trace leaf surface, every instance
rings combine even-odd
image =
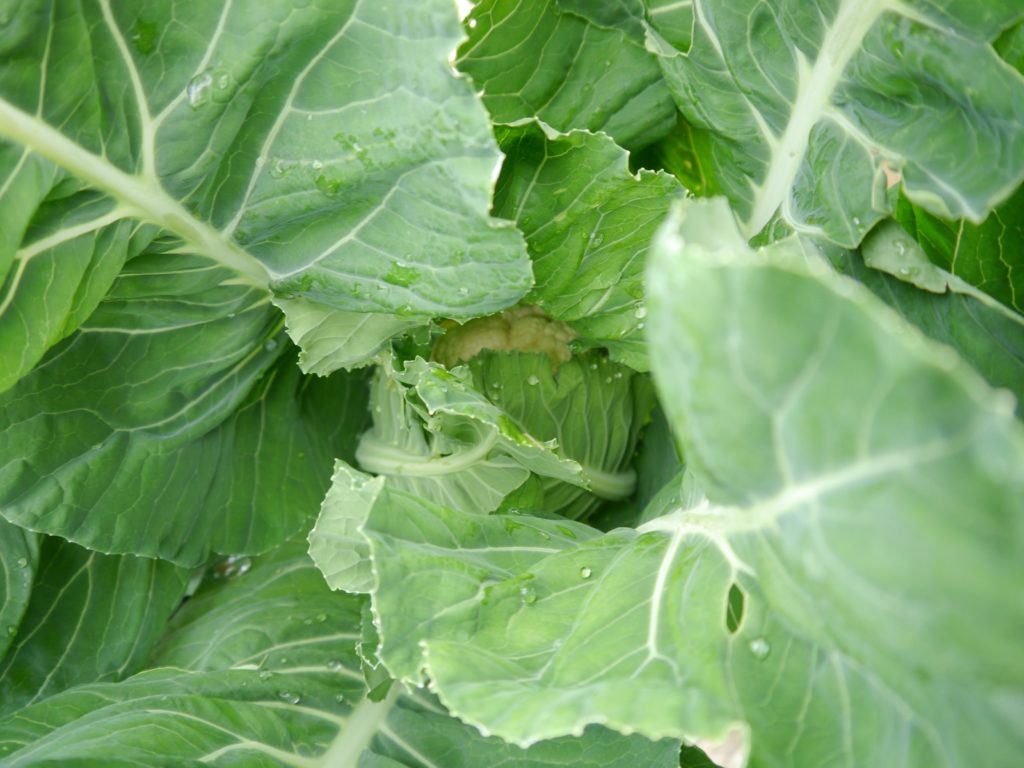
[[[40,1],[14,9],[0,43],[9,63],[0,79],[0,139],[10,140],[0,155],[0,202],[7,225],[0,270],[5,277],[0,307],[0,334],[14,342],[1,384],[6,387],[29,369],[49,346],[74,330],[103,296],[128,255],[133,221],[155,224],[193,251],[235,271],[254,285],[303,304],[295,326],[307,327],[317,306],[329,326],[338,322],[334,311],[378,313],[421,323],[438,314],[465,317],[505,308],[525,293],[532,281],[521,238],[511,226],[487,215],[493,174],[500,157],[483,110],[468,82],[455,76],[446,59],[461,37],[453,7],[433,0],[402,16],[360,0],[330,7],[293,8],[291,3],[218,2],[181,21],[173,3],[145,2],[127,8],[104,1],[80,6]],[[394,321],[375,326],[375,343],[362,336],[363,353],[395,333]],[[372,77],[365,77],[365,61],[380,62]],[[450,291],[453,280],[463,281],[465,292]]]
[[[43,541],[28,608],[7,654],[0,663],[0,712],[5,714],[79,684],[122,679],[142,669],[172,612],[178,607],[186,588],[190,573],[165,561],[127,556],[102,555],[49,536]]]
[[[641,371],[649,368],[643,338],[644,298],[643,275],[650,242],[673,198],[684,193],[677,181],[667,174],[644,171],[630,173],[627,153],[606,136],[578,131],[557,135],[537,123],[498,129],[499,143],[508,155],[495,194],[495,213],[514,220],[526,238],[537,284],[528,299],[542,306],[551,317],[569,324],[579,335],[579,341],[587,346],[608,348],[613,358]]]
[[[776,251],[756,256],[747,246],[723,200],[692,204],[662,232],[650,277],[654,371],[670,422],[682,442],[693,480],[676,507],[640,527],[574,542],[519,566],[519,573],[477,572],[473,555],[449,544],[467,538],[408,514],[369,520],[382,576],[373,603],[396,606],[379,614],[386,662],[390,619],[413,611],[396,586],[415,571],[429,572],[450,606],[421,643],[423,663],[442,701],[461,717],[522,744],[597,722],[657,737],[671,735],[697,741],[711,751],[738,743],[753,765],[969,765],[982,754],[987,765],[1012,766],[1022,746],[1016,718],[1024,704],[1024,683],[1015,660],[1024,614],[1006,603],[1003,585],[1023,583],[1021,505],[1024,432],[1012,415],[1012,398],[994,392],[951,351],[926,339],[864,289],[825,266]],[[479,522],[495,529],[502,521],[493,516]]]
[[[777,215],[790,228],[823,236],[846,247],[856,246],[875,222],[891,213],[899,185],[907,197],[933,214],[979,222],[1014,191],[1024,177],[1024,141],[1018,128],[1024,118],[1024,77],[1002,61],[989,43],[1006,27],[1021,18],[1019,3],[1004,1],[981,4],[963,0],[938,5],[924,0],[842,0],[799,7],[781,2],[697,0],[679,5],[678,13],[694,22],[691,47],[677,48],[655,31],[666,23],[668,38],[683,20],[652,14],[653,35],[648,44],[659,53],[667,81],[688,121],[713,137],[706,154],[711,176],[740,214],[744,236],[753,237]]]
[[[519,120],[537,118],[563,132],[575,128],[606,132],[626,148],[646,145],[670,129],[676,111],[655,59],[644,49],[642,33],[635,25],[596,24],[593,19],[553,0],[487,0],[476,5],[467,20],[469,38],[459,47],[457,65],[483,92],[483,100],[495,123],[512,123]]]
[[[154,668],[125,681],[80,686],[44,700],[0,721],[0,749],[5,765],[148,766],[250,765],[308,768],[363,765],[420,768],[424,765],[466,766],[572,766],[622,768],[638,764],[669,767],[677,761],[678,744],[625,737],[600,728],[589,729],[582,738],[559,739],[525,751],[479,733],[447,715],[435,698],[422,691],[407,692],[397,685],[380,701],[367,700],[357,653],[362,599],[332,594],[299,546],[287,546],[201,589],[175,619],[152,660]]]

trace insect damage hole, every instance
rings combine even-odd
[[[735,634],[739,629],[742,622],[744,612],[745,594],[734,582],[729,589],[725,615],[726,628],[730,634]]]

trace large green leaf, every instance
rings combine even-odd
[[[455,77],[446,60],[461,34],[453,6],[433,0],[399,12],[360,1],[301,7],[285,0],[210,3],[186,13],[174,3],[152,0],[127,6],[103,0],[74,4],[37,0],[11,8],[0,36],[5,65],[0,75],[0,136],[23,146],[4,144],[0,156],[0,206],[5,226],[0,265],[4,279],[0,331],[5,343],[3,387],[28,370],[51,344],[72,331],[104,294],[128,253],[132,220],[154,223],[197,253],[237,272],[241,279],[290,299],[306,298],[297,333],[310,346],[319,339],[308,334],[310,308],[378,313],[421,322],[437,314],[467,317],[509,306],[530,287],[531,278],[521,239],[511,226],[487,216],[493,173],[499,157],[484,111],[468,82]],[[380,340],[395,332],[395,320],[374,328]],[[466,290],[451,292],[453,280]]]
[[[494,212],[515,221],[526,238],[537,283],[529,298],[554,318],[572,326],[584,345],[608,348],[614,358],[642,371],[649,369],[643,339],[643,273],[650,242],[674,195],[683,195],[677,180],[666,174],[641,171],[635,175],[628,171],[627,153],[606,136],[574,131],[561,136],[533,122],[519,127],[498,128],[498,138],[507,156],[495,195]]]
[[[573,550],[600,532],[579,523],[515,515],[481,516],[436,505],[407,494],[390,494],[374,505],[362,528],[369,545],[375,579],[372,591],[373,605],[380,631],[380,656],[393,676],[422,686],[432,640],[466,636],[491,601],[492,586],[513,579],[510,589],[525,606],[537,599],[530,574],[517,578],[540,561],[565,549]],[[536,632],[545,632],[546,616],[525,634],[533,638]],[[506,625],[510,636],[518,635],[525,627]],[[536,740],[553,734],[544,732],[519,742]]]
[[[557,0],[486,0],[476,5],[467,20],[469,39],[459,47],[457,65],[482,89],[484,101],[495,123],[509,123],[535,117],[561,131],[577,128],[606,132],[626,147],[644,146],[666,132],[673,124],[675,109],[654,57],[644,49],[642,31],[635,25],[596,24],[593,19],[577,14],[577,7],[561,8]]]
[[[823,269],[784,257],[753,261],[722,202],[692,207],[663,234],[661,256],[651,275],[655,374],[690,461],[712,503],[737,506],[685,513],[652,525],[679,534],[700,525],[722,537],[750,572],[738,571],[751,593],[737,641],[751,644],[733,674],[753,732],[754,749],[781,760],[788,746],[793,764],[819,764],[830,745],[855,764],[930,765],[1012,765],[1021,748],[1020,730],[1013,724],[1024,703],[1024,679],[1016,662],[1016,639],[1024,629],[1024,612],[1003,600],[1004,585],[1024,583],[1020,497],[1024,491],[1024,432],[1012,417],[1013,399],[992,391],[954,354],[927,341],[862,290]],[[777,728],[782,708],[808,725],[794,736]]]
[[[1010,199],[996,209],[979,225],[964,220],[948,221],[932,215],[916,206],[904,204],[897,208],[897,218],[917,240],[932,261],[944,269],[989,294],[1007,306],[1024,314],[1024,185]]]
[[[1015,395],[1018,412],[1024,403],[1024,318],[966,283],[958,277],[930,264],[919,246],[893,222],[887,222],[869,235],[864,244],[864,256],[847,251],[829,254],[830,261],[841,272],[853,276],[920,330],[930,337],[953,348],[994,386],[1007,389]],[[920,290],[906,280],[932,284],[933,291]],[[787,249],[796,244],[785,239],[771,248]],[[815,248],[800,237],[796,250]],[[865,263],[870,252],[874,266],[885,264],[884,272]]]
[[[363,377],[341,373],[324,380],[306,379],[297,369],[276,315],[260,294],[247,287],[223,285],[219,273],[193,258],[165,255],[133,259],[110,295],[79,332],[53,350],[39,367],[0,399],[0,512],[17,525],[58,535],[102,551],[160,556],[182,563],[201,563],[210,552],[263,551],[299,529],[316,511],[334,456],[349,454],[366,417]]]
[[[37,565],[38,547],[36,536],[0,519],[0,660],[13,639],[29,602],[34,571]]]
[[[682,20],[652,6],[650,46],[659,53],[667,81],[688,121],[711,136],[705,159],[716,182],[740,213],[744,235],[754,237],[776,214],[791,228],[824,236],[846,246],[855,246],[876,221],[891,212],[899,184],[908,198],[936,215],[980,222],[991,209],[1008,197],[1024,178],[1024,77],[1001,60],[989,43],[1024,12],[1016,0],[931,2],[927,0],[830,0],[824,3],[793,4],[775,0],[697,0],[678,4]],[[691,47],[677,49],[669,39],[689,18],[694,21]]]
[[[1006,598],[1006,586],[1024,583],[1024,431],[1012,416],[1013,399],[990,390],[949,348],[939,347],[907,324],[862,287],[816,262],[778,250],[756,257],[746,245],[725,203],[690,204],[682,221],[674,217],[660,239],[651,273],[651,357],[668,416],[684,447],[694,481],[708,494],[693,507],[684,484],[668,514],[650,520],[638,531],[624,529],[580,541],[546,540],[561,552],[536,552],[504,573],[491,546],[506,522],[500,515],[477,520],[472,533],[455,513],[407,510],[387,516],[375,510],[366,527],[381,576],[375,595],[387,663],[389,639],[422,635],[418,658],[443,702],[461,717],[523,744],[597,722],[650,735],[697,739],[712,754],[749,752],[751,766],[1014,766],[1024,745],[1017,723],[1024,709],[1024,678],[1016,661],[1024,611]],[[430,613],[441,618],[388,635],[417,611],[404,584],[427,573],[435,585]],[[488,542],[484,549],[463,548],[464,541]],[[523,553],[537,545],[524,534]],[[426,524],[428,512],[445,524]]]
[[[55,538],[44,539],[29,604],[8,654],[0,663],[0,711],[4,714],[78,684],[122,679],[142,668],[171,614],[184,595],[190,572],[163,561],[127,556],[102,555]]]
[[[290,766],[305,768],[348,766],[501,766],[574,766],[620,768],[637,765],[674,766],[679,745],[625,737],[596,727],[580,738],[559,739],[525,751],[478,732],[450,717],[431,695],[394,686],[382,701],[367,700],[355,647],[359,639],[361,599],[332,594],[323,584],[318,572],[296,546],[288,546],[202,589],[178,615],[152,661],[156,668],[123,682],[81,686],[40,702],[0,722],[0,750],[5,766],[48,765],[170,767],[209,765]]]

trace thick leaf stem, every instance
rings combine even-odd
[[[319,764],[327,768],[338,766],[355,766],[363,753],[386,720],[402,689],[401,684],[395,683],[385,698],[377,703],[369,699],[364,699],[351,713],[346,724],[342,729],[338,737],[320,759]]]
[[[178,235],[195,247],[199,253],[243,275],[255,284],[266,288],[269,282],[268,272],[260,262],[206,223],[199,220],[163,189],[155,178],[146,178],[129,174],[118,168],[106,158],[87,151],[36,116],[27,113],[0,98],[0,136],[19,142],[94,186],[109,194],[130,214],[154,223]]]
[[[805,158],[811,131],[822,117],[847,66],[866,36],[888,4],[885,0],[843,0],[834,19],[828,29],[813,65],[809,66],[801,55],[798,59],[798,90],[790,118],[783,133],[771,148],[771,160],[765,179],[757,190],[752,211],[744,227],[745,237],[750,238],[762,230],[788,195]]]

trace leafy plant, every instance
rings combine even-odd
[[[1015,766],[1024,748],[1024,672],[1018,660],[1024,613],[1015,597],[1024,581],[1024,323],[1020,285],[1024,267],[1024,11],[1016,0],[838,0],[822,3],[740,0],[480,0],[462,18],[450,0],[399,2],[24,0],[0,3],[0,756],[3,766],[699,766]]]

